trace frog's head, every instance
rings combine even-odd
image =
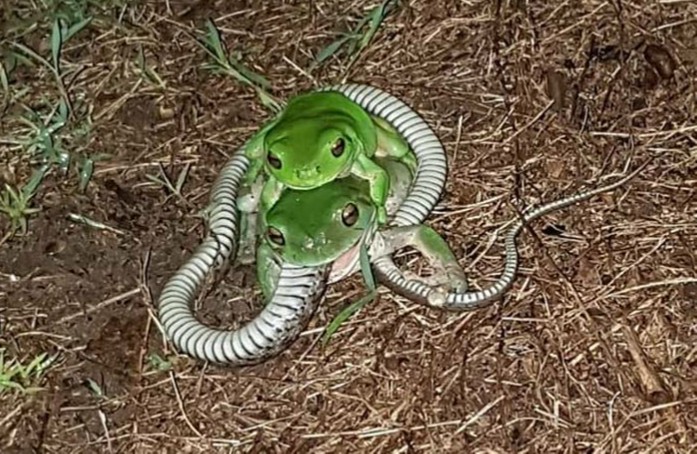
[[[350,123],[312,118],[297,118],[292,121],[282,122],[267,133],[265,140],[265,165],[268,172],[288,187],[295,189],[308,189],[320,186],[347,172],[363,145]]]
[[[303,191],[297,190],[287,190],[274,206],[266,214],[267,227],[264,238],[285,261],[300,266],[318,266],[333,262],[341,262],[342,255],[354,253],[366,227],[374,220],[375,209],[369,198],[366,182],[353,177],[347,177],[330,182],[318,188]]]

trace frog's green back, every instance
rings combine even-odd
[[[362,107],[341,93],[329,91],[320,91],[301,94],[290,99],[286,107],[279,117],[273,128],[267,132],[267,141],[273,142],[277,134],[282,133],[289,125],[299,121],[308,120],[316,120],[323,122],[340,118],[350,123],[366,149],[371,155],[377,147],[377,134],[371,115]]]

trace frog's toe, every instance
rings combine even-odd
[[[385,224],[387,221],[387,211],[385,207],[379,207],[377,211],[377,218],[378,224]]]
[[[428,285],[435,289],[443,290],[447,293],[451,292],[462,293],[466,292],[468,288],[467,280],[462,270],[456,267],[436,272],[430,277],[426,278]]]
[[[256,259],[256,254],[253,248],[240,248],[237,255],[237,260],[239,264],[244,265],[249,265],[254,263]]]
[[[436,307],[441,307],[446,303],[448,293],[448,289],[443,286],[434,286],[428,294],[427,299],[429,305]]]
[[[466,277],[463,271],[459,267],[456,269],[452,269],[445,272],[448,277],[448,282],[450,290],[459,293],[465,293],[468,289],[468,285]]]

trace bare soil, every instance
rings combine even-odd
[[[88,151],[107,154],[85,193],[78,192],[75,179],[52,175],[35,198],[42,211],[30,219],[30,233],[0,245],[0,337],[9,354],[25,359],[44,351],[60,357],[41,383],[46,389],[30,397],[15,393],[0,395],[0,439],[4,453],[181,452],[316,453],[450,452],[509,453],[694,452],[697,441],[697,323],[697,121],[697,5],[691,2],[619,2],[431,1],[405,2],[386,22],[364,54],[348,72],[348,80],[376,85],[402,98],[425,117],[441,137],[449,156],[449,181],[439,209],[429,219],[461,258],[473,286],[484,287],[502,271],[502,230],[521,208],[611,180],[651,158],[650,167],[624,188],[547,217],[522,235],[520,278],[502,302],[472,313],[448,313],[419,306],[382,290],[380,298],[344,325],[325,349],[316,342],[329,320],[364,291],[359,276],[331,288],[307,331],[281,356],[257,367],[232,369],[206,365],[175,355],[157,328],[154,304],[162,286],[202,239],[205,227],[197,213],[205,207],[211,183],[226,160],[269,115],[250,88],[200,68],[207,58],[191,38],[209,16],[215,20],[231,50],[241,51],[245,62],[269,79],[280,98],[341,80],[347,70],[345,58],[306,73],[313,56],[349,25],[345,17],[363,16],[372,2],[212,1],[153,3],[128,9],[119,28],[86,34],[66,48],[66,60],[83,67],[70,86],[92,106],[95,121]],[[227,327],[254,314],[260,302],[250,269],[232,269],[206,299],[198,314],[208,323]],[[156,175],[161,163],[173,180],[190,163],[182,200],[151,183],[144,175]],[[163,91],[141,80],[135,61],[139,45],[167,86]],[[68,213],[82,214],[117,230],[99,230],[69,219]],[[173,362],[171,372],[154,369],[146,358],[154,353]],[[40,89],[39,77],[25,71],[23,81]],[[399,262],[418,270],[414,255],[404,255]],[[89,391],[89,379],[101,386],[103,397]]]

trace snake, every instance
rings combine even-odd
[[[251,163],[241,147],[223,168],[211,191],[211,198],[208,235],[190,258],[165,285],[158,302],[159,318],[167,336],[179,350],[194,358],[215,363],[231,365],[250,365],[265,361],[285,350],[307,325],[326,289],[331,266],[304,267],[282,262],[277,284],[267,304],[257,316],[237,330],[217,329],[204,325],[195,318],[190,307],[204,279],[214,269],[218,269],[235,257],[240,216],[237,207],[237,191]],[[445,151],[439,139],[423,118],[404,102],[383,90],[363,84],[341,84],[318,89],[340,92],[372,114],[386,121],[402,135],[415,154],[418,165],[410,190],[385,228],[415,226],[424,222],[442,195],[447,175],[447,164]],[[551,212],[579,203],[597,195],[621,187],[643,170],[648,161],[631,173],[610,184],[570,195],[554,201],[527,208],[512,225],[505,238],[505,260],[503,272],[495,282],[484,289],[475,291],[451,289],[447,291],[423,281],[409,278],[397,267],[390,253],[381,254],[383,247],[370,247],[368,251],[371,266],[379,282],[396,294],[426,306],[453,311],[468,311],[484,307],[501,298],[511,287],[516,278],[518,266],[517,238],[527,224]],[[382,236],[374,227],[361,239],[369,245]]]
[[[237,206],[237,193],[251,162],[245,155],[243,146],[235,152],[221,170],[211,189],[207,235],[190,257],[170,278],[164,285],[157,302],[158,317],[162,330],[177,350],[195,359],[232,366],[243,366],[261,363],[281,353],[296,339],[309,322],[326,290],[330,266],[300,267],[283,262],[275,290],[261,312],[237,329],[220,329],[205,325],[195,317],[192,306],[206,278],[229,262],[234,260],[238,245],[239,217]],[[434,208],[444,189],[447,173],[447,164],[445,150],[436,134],[423,118],[404,102],[386,91],[364,84],[349,83],[327,86],[318,89],[340,92],[371,113],[387,121],[403,136],[416,156],[418,167],[411,189],[390,221],[395,226],[417,225],[423,222]]]

